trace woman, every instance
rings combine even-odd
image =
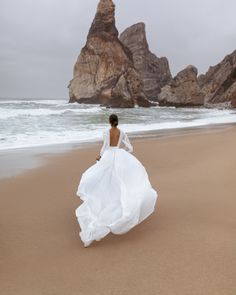
[[[118,119],[117,115],[113,114],[108,117],[111,127],[103,132],[103,145],[97,158],[97,162],[85,171],[82,175],[76,195],[84,202],[75,210],[77,219],[81,229],[80,237],[86,248],[95,240],[99,241],[109,233],[119,234],[123,234],[127,232],[146,218],[154,211],[155,205],[158,195],[156,191],[151,186],[148,175],[144,167],[138,159],[132,154],[133,148],[126,133],[121,129],[118,128]],[[121,148],[122,144],[125,149]]]

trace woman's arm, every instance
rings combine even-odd
[[[97,160],[99,161],[101,158],[104,152],[107,147],[108,144],[107,139],[106,133],[104,130],[103,135],[103,144],[99,154],[96,159]]]
[[[133,148],[132,144],[131,144],[129,139],[126,133],[124,132],[123,131],[122,141],[125,146],[126,147],[128,152],[132,153],[133,152]]]

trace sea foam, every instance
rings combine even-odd
[[[0,100],[0,150],[57,144],[92,142],[102,140],[102,136],[103,130],[109,127],[108,120],[110,113],[116,113],[119,117],[119,125],[126,133],[174,129],[220,124],[236,123],[236,110],[224,110],[200,108],[185,108],[163,107],[123,109],[109,109],[98,105],[70,104],[65,100],[38,100],[34,99],[28,100],[15,100]]]

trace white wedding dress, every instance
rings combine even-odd
[[[133,148],[126,133],[120,129],[120,134],[117,146],[110,146],[110,132],[108,128],[103,134],[103,145],[100,152],[101,159],[85,171],[82,175],[76,194],[83,202],[75,211],[78,222],[81,230],[79,234],[82,241],[85,247],[89,246],[94,240],[98,241],[111,232],[115,234],[123,234],[127,232],[146,218],[154,211],[156,202],[158,195],[151,185],[146,170],[139,160],[132,154]],[[123,144],[125,149],[121,148]]]

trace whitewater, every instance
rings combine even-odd
[[[119,117],[120,127],[128,133],[151,131],[212,125],[213,124],[224,124],[236,122],[236,110],[231,109],[223,110],[218,109],[196,108],[155,107],[149,108],[117,109],[112,109],[95,105],[88,105],[75,103],[69,104],[67,99],[22,99],[0,99],[0,150],[4,150],[56,144],[93,142],[102,140],[102,133],[104,129],[108,127],[108,118],[111,113],[116,113]]]

